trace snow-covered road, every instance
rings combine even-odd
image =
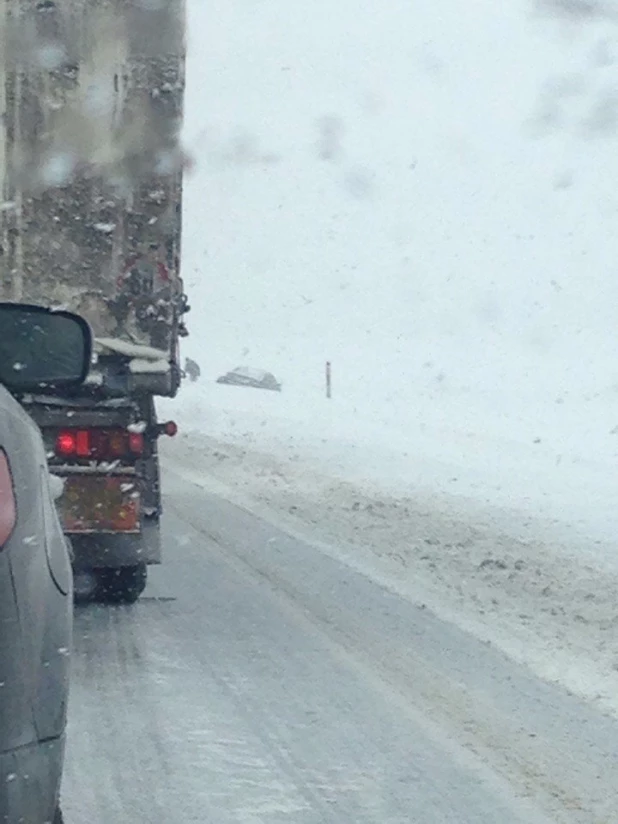
[[[145,597],[133,608],[90,606],[77,610],[69,747],[64,797],[66,823],[203,822],[295,822],[474,824],[557,822],[596,824],[618,821],[617,758],[618,723],[558,687],[546,684],[496,650],[326,553],[192,483],[171,465],[166,473],[165,564],[153,572]]]
[[[618,648],[615,637],[618,579],[613,542],[600,542],[595,534],[579,534],[571,522],[555,523],[543,518],[533,504],[526,509],[504,508],[494,501],[457,494],[454,485],[433,483],[431,475],[402,483],[385,483],[371,468],[371,447],[360,442],[346,454],[327,438],[306,440],[312,426],[281,430],[280,421],[267,421],[264,427],[245,428],[246,420],[238,411],[235,432],[217,438],[191,431],[161,445],[166,465],[206,490],[225,497],[393,590],[415,603],[424,603],[444,619],[493,644],[546,680],[554,681],[603,707],[618,718]],[[407,462],[412,476],[418,465],[433,466],[420,455],[411,454]],[[396,453],[380,456],[385,469],[397,461]]]

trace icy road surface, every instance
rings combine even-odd
[[[604,824],[618,821],[618,724],[560,689],[543,683],[487,645],[271,525],[170,473],[166,485],[166,563],[154,571],[145,597],[134,607],[89,607],[76,610],[74,671],[64,803],[66,824],[150,822],[227,824],[347,822],[454,824],[565,822]]]

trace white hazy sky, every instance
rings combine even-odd
[[[282,0],[189,0],[189,47],[185,140],[197,164],[185,189],[184,276],[193,307],[185,352],[215,371],[245,362],[281,373],[313,374],[326,357],[365,378],[388,364],[389,373],[414,372],[430,361],[454,370],[461,385],[495,385],[496,375],[517,385],[540,364],[563,385],[611,383],[618,295],[618,132],[618,30],[603,22],[569,24],[535,14],[534,2],[481,0],[463,6],[459,0],[338,0],[313,0],[304,7]]]

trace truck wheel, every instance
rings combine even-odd
[[[74,603],[79,604],[84,604],[93,600],[97,594],[98,582],[97,576],[89,570],[74,571],[73,580]]]
[[[135,566],[101,569],[97,571],[99,600],[107,603],[128,604],[136,602],[145,588],[147,580],[147,568],[145,562]]]

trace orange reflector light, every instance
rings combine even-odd
[[[110,456],[117,457],[122,456],[125,452],[126,449],[124,432],[119,431],[110,433],[108,439],[108,445]]]

